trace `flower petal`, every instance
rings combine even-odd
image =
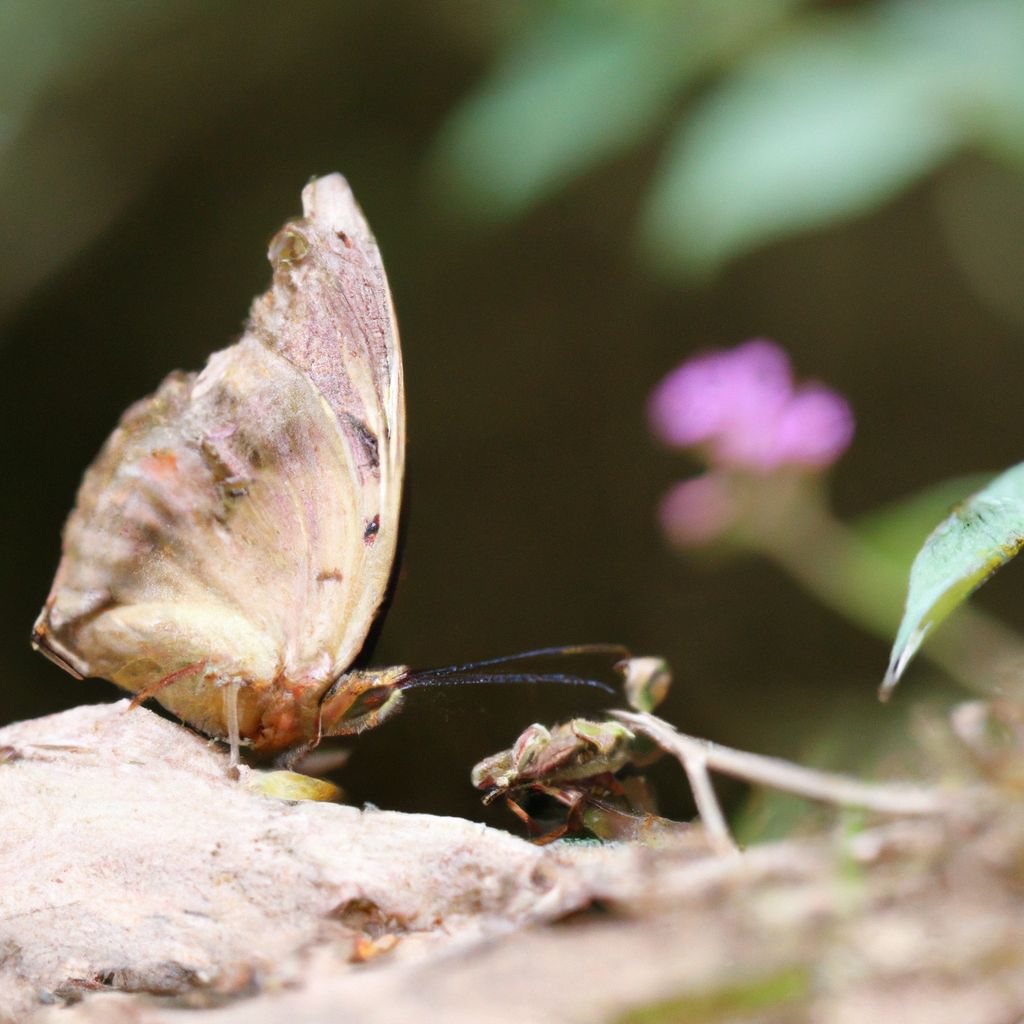
[[[735,511],[734,500],[724,480],[712,473],[676,484],[659,503],[658,515],[663,531],[673,544],[686,547],[707,544],[719,538],[728,530],[734,519]]]

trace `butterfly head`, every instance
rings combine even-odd
[[[320,705],[320,735],[324,737],[355,734],[375,727],[399,710],[402,702],[401,684],[409,674],[404,665],[386,668],[356,670],[342,675],[326,693]]]

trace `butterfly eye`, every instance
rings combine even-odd
[[[269,258],[276,269],[301,262],[309,250],[309,245],[305,237],[296,231],[291,229],[285,228],[277,234],[271,242],[269,249]]]
[[[344,716],[344,720],[349,720],[378,709],[385,704],[391,695],[395,692],[393,686],[381,686],[370,688],[354,700]]]
[[[391,669],[360,671],[341,676],[320,703],[320,724],[323,736],[347,735],[375,727],[400,708],[403,698],[400,684],[408,674],[408,668],[397,666]]]

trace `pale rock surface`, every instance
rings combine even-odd
[[[261,796],[247,787],[251,771],[232,781],[224,752],[188,730],[125,702],[86,707],[0,729],[0,1017],[13,1020],[43,1002],[106,988],[175,993],[199,986],[228,990],[282,983],[297,967],[290,959],[315,944],[346,940],[349,947],[360,925],[385,933],[442,936],[446,943],[476,939],[556,915],[587,899],[580,886],[544,850],[499,831],[459,819],[374,811],[328,803],[290,803]]]
[[[636,1024],[822,1021],[837,1024],[1000,1024],[1024,1019],[1024,818],[1017,790],[978,784],[951,795],[941,816],[898,819],[847,834],[839,830],[728,855],[709,854],[699,829],[654,846],[558,844],[543,848],[463,820],[272,800],[252,792],[248,770],[232,782],[223,752],[184,728],[122,703],[75,710],[0,730],[0,1020],[49,1024],[384,1024],[411,1019],[453,1024]]]

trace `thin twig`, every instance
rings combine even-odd
[[[702,753],[691,751],[680,751],[680,759],[689,781],[695,799],[697,810],[711,845],[720,853],[733,853],[738,850],[733,838],[713,787],[707,767],[707,762]]]
[[[939,791],[904,783],[871,784],[838,774],[814,770],[779,759],[737,750],[681,733],[664,720],[649,714],[615,710],[612,715],[647,736],[687,767],[687,762],[699,757],[714,771],[826,803],[848,807],[856,807],[890,815],[929,815],[939,813],[944,807]]]

